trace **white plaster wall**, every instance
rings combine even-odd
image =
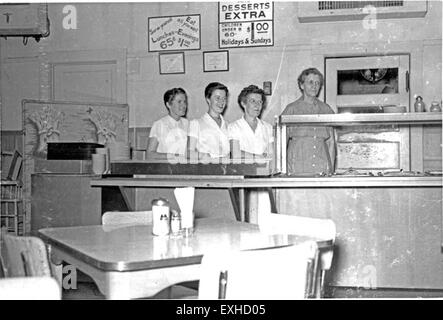
[[[206,73],[202,72],[202,51],[218,50],[218,2],[177,2],[72,4],[77,10],[77,30],[65,30],[62,25],[64,4],[49,4],[49,16],[51,23],[51,35],[37,43],[32,38],[25,47],[21,38],[0,39],[2,110],[2,130],[21,130],[21,98],[44,98],[48,95],[41,79],[43,58],[52,52],[84,50],[127,50],[127,102],[130,107],[130,126],[149,126],[167,112],[161,99],[164,91],[172,87],[181,86],[188,92],[189,102],[188,118],[200,117],[207,109],[203,94],[205,86],[212,81],[220,81],[229,87],[231,96],[225,115],[228,121],[238,118],[242,113],[236,102],[240,89],[249,84],[262,85],[263,81],[272,81],[273,95],[268,98],[268,106],[262,118],[271,122],[274,116],[280,113],[285,105],[299,96],[296,79],[300,71],[307,67],[314,66],[324,71],[324,56],[399,53],[411,53],[411,94],[421,93],[426,101],[441,100],[441,71],[442,5],[440,1],[429,1],[428,12],[424,18],[378,20],[376,30],[365,30],[361,21],[306,23],[297,22],[297,2],[275,2],[274,7],[274,47],[230,49],[230,72]],[[200,14],[202,31],[201,40],[201,50],[185,52],[186,73],[182,75],[159,75],[158,53],[147,52],[147,18],[151,16],[178,15],[182,14]]]

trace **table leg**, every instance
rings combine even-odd
[[[61,287],[63,286],[63,267],[62,260],[57,257],[52,251],[52,247],[48,246],[49,257],[50,257],[49,261],[52,274],[53,278],[54,277]]]
[[[121,186],[119,186],[119,189],[123,197],[125,203],[129,210],[129,211],[133,211],[135,210],[134,207],[135,207],[133,203],[130,199],[130,195],[128,193],[126,188]]]
[[[242,221],[242,215],[240,205],[240,200],[239,192],[238,190],[232,188],[228,188],[229,196],[230,194],[231,201],[234,211],[235,216],[237,221]]]
[[[268,187],[266,189],[268,193],[271,207],[271,212],[275,213],[279,213],[278,212],[274,195],[273,190],[272,188]]]
[[[245,188],[241,188],[238,190],[239,194],[239,198],[238,198],[241,216],[242,216],[242,220],[240,221],[249,222],[249,206],[247,200],[247,190],[243,189]]]

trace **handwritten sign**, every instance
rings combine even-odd
[[[200,32],[201,28],[200,23],[200,15],[186,15],[184,16],[152,17],[148,17],[148,35],[149,39],[148,44],[148,51],[168,51],[181,50],[179,51],[188,50],[200,50]]]
[[[219,2],[219,48],[249,47],[268,46],[273,46],[273,2],[269,1],[239,1],[237,2]]]

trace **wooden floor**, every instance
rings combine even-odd
[[[394,289],[369,289],[342,287],[333,287],[325,289],[325,298],[334,299],[401,299],[405,298],[410,299],[429,299],[438,298],[443,299],[443,290],[416,290]],[[94,283],[85,283],[79,282],[77,290],[63,290],[63,300],[74,300],[79,299],[83,300],[104,299],[104,297],[98,290]],[[171,293],[166,289],[150,299],[179,299],[198,295],[196,290],[181,286],[174,286]]]
[[[383,288],[373,289],[354,288],[348,287],[332,287],[326,289],[325,296],[329,298],[337,298],[342,299],[346,298],[357,299],[399,299],[408,298],[412,299],[429,298],[439,298],[443,299],[443,290],[412,289],[381,289]]]

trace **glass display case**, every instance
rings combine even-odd
[[[346,128],[382,126],[401,126],[408,127],[425,125],[429,124],[438,125],[442,124],[442,112],[436,112],[434,113],[367,113],[345,114],[328,114],[306,115],[282,115],[276,118],[275,132],[276,136],[276,169],[283,174],[287,174],[287,157],[286,153],[287,147],[287,126],[328,126],[345,130]],[[411,171],[410,166],[402,166],[402,163],[410,163],[409,159],[401,161],[401,157],[410,157],[409,145],[407,145],[408,150],[403,150],[399,149],[399,155],[390,155],[391,158],[379,160],[382,161],[391,161],[393,164],[391,168],[381,166],[372,170],[368,170],[364,167],[360,168],[352,168],[364,171],[397,170]],[[364,162],[371,159],[365,159],[365,154],[355,154],[355,157],[360,157],[359,161]],[[388,155],[391,150],[387,150]]]

